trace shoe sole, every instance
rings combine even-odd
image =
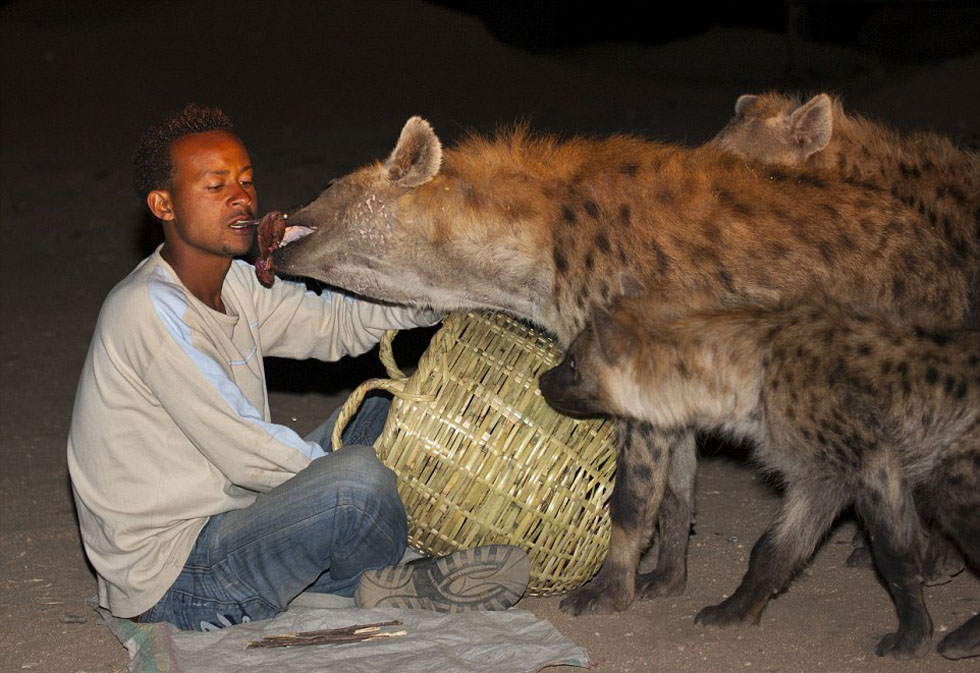
[[[355,603],[362,608],[382,607],[426,610],[449,613],[482,610],[503,610],[512,606],[524,595],[529,579],[529,558],[523,549],[507,545],[492,545],[463,550],[437,559],[428,559],[411,564],[370,570],[363,573],[354,596]]]

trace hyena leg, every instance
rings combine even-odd
[[[963,554],[974,569],[980,569],[980,445],[972,449],[968,447],[960,454],[946,463],[941,479],[934,489],[936,501],[934,506],[936,518],[946,533],[958,543]],[[980,613],[944,637],[937,646],[937,651],[946,658],[955,659],[980,656]]]
[[[656,570],[638,576],[636,590],[639,597],[654,597],[682,595],[686,587],[687,571],[687,556],[693,512],[694,489],[697,461],[695,436],[692,432],[678,438],[671,451],[666,487],[658,514],[659,544]]]
[[[874,566],[873,556],[868,541],[867,536],[863,528],[859,528],[852,538],[851,543],[853,550],[846,560],[844,565],[847,567],[860,568],[869,568]]]
[[[787,489],[783,506],[778,516],[753,547],[747,571],[736,591],[722,603],[702,609],[695,618],[695,622],[702,625],[725,626],[751,619],[757,625],[770,598],[784,590],[800,567],[811,555],[815,548],[847,501],[846,492],[839,482],[815,478],[805,483],[791,483]]]
[[[618,420],[616,425],[617,467],[616,479],[610,499],[611,538],[606,557],[596,577],[589,583],[566,596],[560,604],[561,609],[576,615],[587,612],[606,613],[622,610],[629,606],[634,597],[637,567],[640,556],[652,537],[655,515],[663,495],[671,449],[676,442],[674,435],[657,431],[647,424]]]
[[[959,659],[980,656],[980,613],[972,617],[959,627],[941,640],[937,648],[938,653],[949,659]]]
[[[923,584],[927,586],[935,586],[947,583],[964,570],[965,566],[964,560],[959,552],[943,535],[941,531],[934,529],[928,529],[928,542],[925,556],[923,560],[922,569]],[[854,549],[845,562],[846,567],[874,567],[874,561],[870,546],[863,530],[858,530],[852,541]]]
[[[921,584],[922,557],[925,545],[920,522],[911,492],[895,470],[875,470],[875,479],[865,483],[865,488],[858,496],[856,507],[868,531],[876,567],[884,580],[894,602],[899,622],[898,630],[883,637],[874,650],[878,656],[890,655],[899,659],[924,655],[930,648],[932,629],[932,623],[925,605]]]
[[[929,529],[927,547],[922,569],[923,585],[932,586],[946,584],[965,569],[964,559],[955,546],[950,543],[940,530]]]

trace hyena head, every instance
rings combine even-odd
[[[731,332],[722,326],[718,334],[710,331],[719,314],[726,321],[728,313],[692,311],[676,314],[672,307],[657,306],[653,314],[648,299],[624,299],[610,312],[601,309],[594,312],[591,322],[573,342],[561,364],[541,376],[539,386],[547,402],[560,412],[575,416],[602,414],[645,421],[661,427],[683,427],[694,424],[715,426],[732,422],[758,386],[756,373],[750,371],[749,358],[737,365],[737,341],[721,336]]]
[[[539,376],[539,387],[547,403],[561,413],[577,417],[601,415],[622,415],[620,409],[610,393],[607,378],[616,376],[622,354],[609,350],[611,343],[610,335],[603,332],[608,315],[593,320],[593,325],[583,330],[571,345],[561,363]]]
[[[415,289],[420,283],[418,266],[403,258],[418,252],[416,248],[428,246],[431,237],[418,230],[424,224],[398,217],[398,200],[403,194],[432,180],[439,170],[442,159],[442,147],[428,123],[415,116],[405,124],[395,150],[384,162],[375,162],[334,181],[314,200],[288,214],[288,225],[305,228],[313,232],[275,250],[271,257],[274,269],[289,274],[313,278],[373,297],[384,294],[386,299],[408,303],[419,298]]]
[[[407,121],[389,158],[365,166],[331,183],[316,199],[288,214],[288,230],[313,231],[298,239],[289,231],[279,239],[290,242],[273,251],[270,265],[282,273],[312,278],[378,300],[411,305],[428,305],[444,310],[484,308],[507,311],[524,317],[536,314],[532,305],[550,289],[550,277],[543,273],[540,258],[548,248],[536,239],[533,228],[515,226],[490,208],[472,208],[476,188],[453,168],[452,153],[444,149],[429,123],[417,116]]]
[[[834,105],[832,100],[827,94],[821,93],[802,105],[796,99],[777,93],[767,93],[760,95],[742,95],[736,100],[735,115],[711,142],[716,145],[745,157],[779,165],[796,166],[803,164],[808,157],[826,148],[830,142],[833,131]]]

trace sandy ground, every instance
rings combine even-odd
[[[980,54],[902,65],[824,44],[796,44],[792,52],[781,34],[719,28],[659,46],[608,43],[535,55],[498,42],[477,18],[420,2],[133,4],[112,0],[94,10],[68,3],[9,3],[0,12],[2,157],[0,168],[0,230],[4,244],[0,339],[0,671],[89,672],[125,671],[128,654],[83,603],[96,585],[80,548],[63,453],[76,381],[102,298],[159,240],[130,186],[129,160],[138,131],[188,100],[220,105],[231,115],[252,153],[264,210],[287,207],[311,197],[327,180],[388,152],[408,115],[423,114],[447,142],[470,129],[482,131],[525,118],[537,128],[566,134],[633,131],[664,140],[700,144],[726,121],[737,94],[775,87],[840,91],[849,105],[902,128],[932,128],[960,138],[975,137],[980,127]],[[709,631],[693,625],[695,611],[732,591],[744,570],[749,549],[776,507],[777,497],[729,450],[707,451],[699,476],[697,527],[691,546],[689,591],[682,598],[639,602],[619,615],[572,618],[558,611],[558,598],[531,598],[522,603],[588,649],[600,673],[635,671],[921,672],[978,671],[978,661],[954,663],[932,654],[915,662],[880,661],[870,652],[877,637],[893,628],[895,618],[887,594],[871,571],[843,568],[854,524],[846,521],[837,527],[800,579],[766,611],[761,626]],[[269,362],[274,417],[302,431],[313,428],[350,387],[378,368],[371,355],[338,364]],[[938,633],[980,610],[980,582],[965,574],[926,593]]]

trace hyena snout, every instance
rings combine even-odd
[[[594,416],[604,414],[604,409],[599,398],[599,391],[594,385],[590,385],[581,379],[574,367],[574,361],[566,358],[560,365],[542,374],[539,380],[539,387],[546,401],[556,410],[564,414],[575,417]]]

